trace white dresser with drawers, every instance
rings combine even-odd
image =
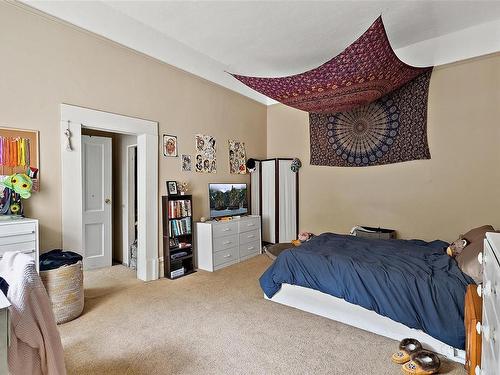
[[[261,250],[261,223],[260,216],[250,215],[228,221],[216,221],[198,222],[196,225],[196,243],[198,268],[203,270],[212,271],[231,265],[250,258],[259,254]]]
[[[487,233],[484,243],[484,251],[479,255],[478,260],[482,265],[483,271],[483,282],[481,286],[478,290],[483,298],[482,322],[477,324],[477,330],[482,336],[481,368],[476,367],[475,372],[478,375],[496,375],[500,374],[500,283],[500,233]]]
[[[7,217],[0,217],[0,259],[6,251],[19,251],[32,256],[35,261],[38,271],[39,243],[38,219],[20,218],[11,219]]]

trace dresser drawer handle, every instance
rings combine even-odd
[[[226,258],[230,258],[231,256],[231,254],[227,254],[222,257]]]
[[[254,246],[249,247],[246,249],[250,250],[253,250],[254,248]]]
[[[485,325],[483,325],[480,330],[482,331],[482,335],[484,339],[486,342],[490,341],[490,339],[493,341],[495,341],[495,330],[491,330],[489,326]]]
[[[253,223],[248,223],[247,225],[248,227],[256,225]]]
[[[33,234],[35,233],[34,229],[33,231],[26,232],[22,232],[18,233],[5,235],[1,235],[0,238],[12,237],[26,235]]]
[[[478,285],[477,290],[479,297],[484,296],[492,295],[493,291],[492,285],[490,280],[487,281],[483,284],[485,285]]]
[[[229,227],[227,227],[222,230],[226,232],[231,230],[231,228]]]
[[[231,241],[227,241],[223,242],[224,245],[228,245],[232,243]]]
[[[247,238],[253,238],[256,236],[254,235],[248,235]]]

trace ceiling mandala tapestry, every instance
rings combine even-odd
[[[400,88],[371,103],[346,111],[328,114],[310,113],[310,133],[311,161],[312,165],[355,167],[378,165],[422,159],[430,159],[430,154],[427,142],[426,128],[428,88],[431,74],[431,69]]]
[[[275,100],[292,107],[312,113],[329,113],[349,110],[357,106],[371,103],[415,78],[419,75],[432,69],[413,67],[401,61],[394,52],[389,42],[381,16],[370,27],[367,31],[341,53],[319,67],[303,73],[286,77],[272,78],[253,77],[233,74],[234,77],[253,89]]]

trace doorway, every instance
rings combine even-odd
[[[85,198],[83,186],[83,179],[84,175],[82,159],[83,155],[82,131],[96,131],[135,136],[136,140],[135,168],[136,212],[136,221],[137,265],[137,278],[146,281],[158,279],[159,271],[158,248],[158,217],[159,213],[158,198],[158,123],[151,121],[94,110],[71,105],[63,104],[61,108],[61,127],[62,183],[62,225],[63,247],[80,253],[86,259],[85,232],[83,217]],[[130,154],[127,146],[135,145],[127,145],[126,155]],[[123,240],[122,244],[129,244]],[[128,167],[123,168],[128,171]]]
[[[82,126],[82,134],[83,210],[85,261],[88,269],[107,267],[119,264],[135,269],[137,264],[137,193],[136,182],[137,136],[91,129]]]

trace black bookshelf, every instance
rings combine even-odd
[[[173,279],[188,275],[195,272],[194,266],[195,262],[194,255],[194,235],[193,237],[194,224],[192,216],[192,195],[172,195],[170,196],[162,196],[163,245],[164,265],[164,273],[166,278]],[[184,269],[183,273],[179,270]],[[188,244],[184,246],[181,244]]]

